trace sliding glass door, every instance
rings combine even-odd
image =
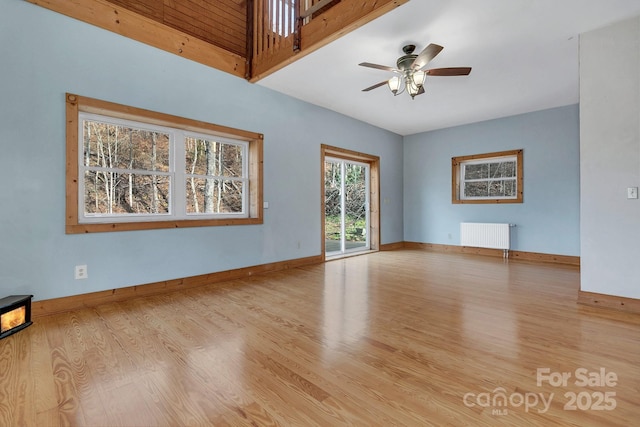
[[[325,157],[324,168],[324,188],[325,198],[324,202],[325,216],[325,256],[336,256],[358,251],[369,250],[371,246],[369,232],[370,226],[369,222],[370,168],[368,164],[345,160],[337,158]]]

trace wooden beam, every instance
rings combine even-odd
[[[121,7],[114,5],[103,0],[26,0],[32,3],[62,14],[116,33],[160,49],[240,77],[245,77],[246,62],[244,57],[233,53],[174,29]]]
[[[297,52],[287,50],[279,53],[275,56],[268,58],[263,62],[255,62],[254,67],[254,72],[250,81],[255,82],[290,64],[308,54],[328,44],[346,34],[368,23],[390,11],[408,2],[410,0],[343,0],[303,26],[301,30],[301,49]]]
[[[304,11],[300,14],[300,18],[306,18],[312,15],[321,9],[325,7],[335,0],[322,0],[318,3],[317,3]]]
[[[311,49],[315,50],[364,25],[394,9],[408,2],[410,0],[343,0],[310,22],[302,28],[302,50]]]

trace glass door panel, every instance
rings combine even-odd
[[[324,166],[325,208],[325,252],[327,256],[334,256],[357,251],[370,249],[369,231],[369,165],[339,159],[327,158]]]
[[[342,186],[342,179],[341,162],[327,159],[324,166],[325,174],[325,201],[324,205],[325,213],[325,252],[328,254],[338,254],[342,252],[342,216],[341,212]]]

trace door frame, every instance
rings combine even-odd
[[[369,227],[368,231],[370,238],[370,251],[379,251],[380,243],[380,157],[337,147],[321,144],[321,178],[320,182],[321,192],[320,204],[321,210],[321,251],[322,261],[326,260],[325,235],[325,187],[324,166],[326,157],[336,158],[344,160],[369,164],[370,181],[369,184]]]

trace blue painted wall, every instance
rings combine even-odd
[[[32,293],[39,300],[123,287],[309,256],[320,255],[320,144],[327,144],[381,156],[381,199],[388,201],[381,206],[381,243],[403,241],[402,188],[402,137],[318,107],[296,100],[221,72],[66,17],[23,1],[11,0],[0,4],[0,181],[0,295]],[[270,203],[263,225],[160,230],[74,235],[65,235],[65,96],[67,92],[265,134],[264,169],[264,199]],[[73,280],[74,265],[88,264],[88,280]]]
[[[578,105],[563,107],[408,136],[404,138],[404,239],[408,241],[455,245],[460,243],[459,222],[505,222],[517,224],[512,240],[512,249],[525,251],[576,256],[580,256],[580,210],[579,122]],[[472,205],[451,203],[451,157],[509,150],[524,148],[524,204],[500,204]]]
[[[3,2],[0,8],[0,200],[0,295],[32,293],[40,300],[160,281],[320,254],[320,144],[327,144],[381,156],[381,243],[411,241],[458,245],[460,221],[492,221],[517,223],[513,249],[554,254],[579,255],[579,161],[578,106],[570,106],[415,135],[400,136],[252,84],[235,77],[18,0]],[[65,93],[68,92],[265,134],[264,195],[269,204],[263,225],[68,235],[64,234],[65,178]],[[520,205],[451,205],[450,157],[524,147],[525,202]],[[73,279],[74,265],[88,264],[89,280]]]

